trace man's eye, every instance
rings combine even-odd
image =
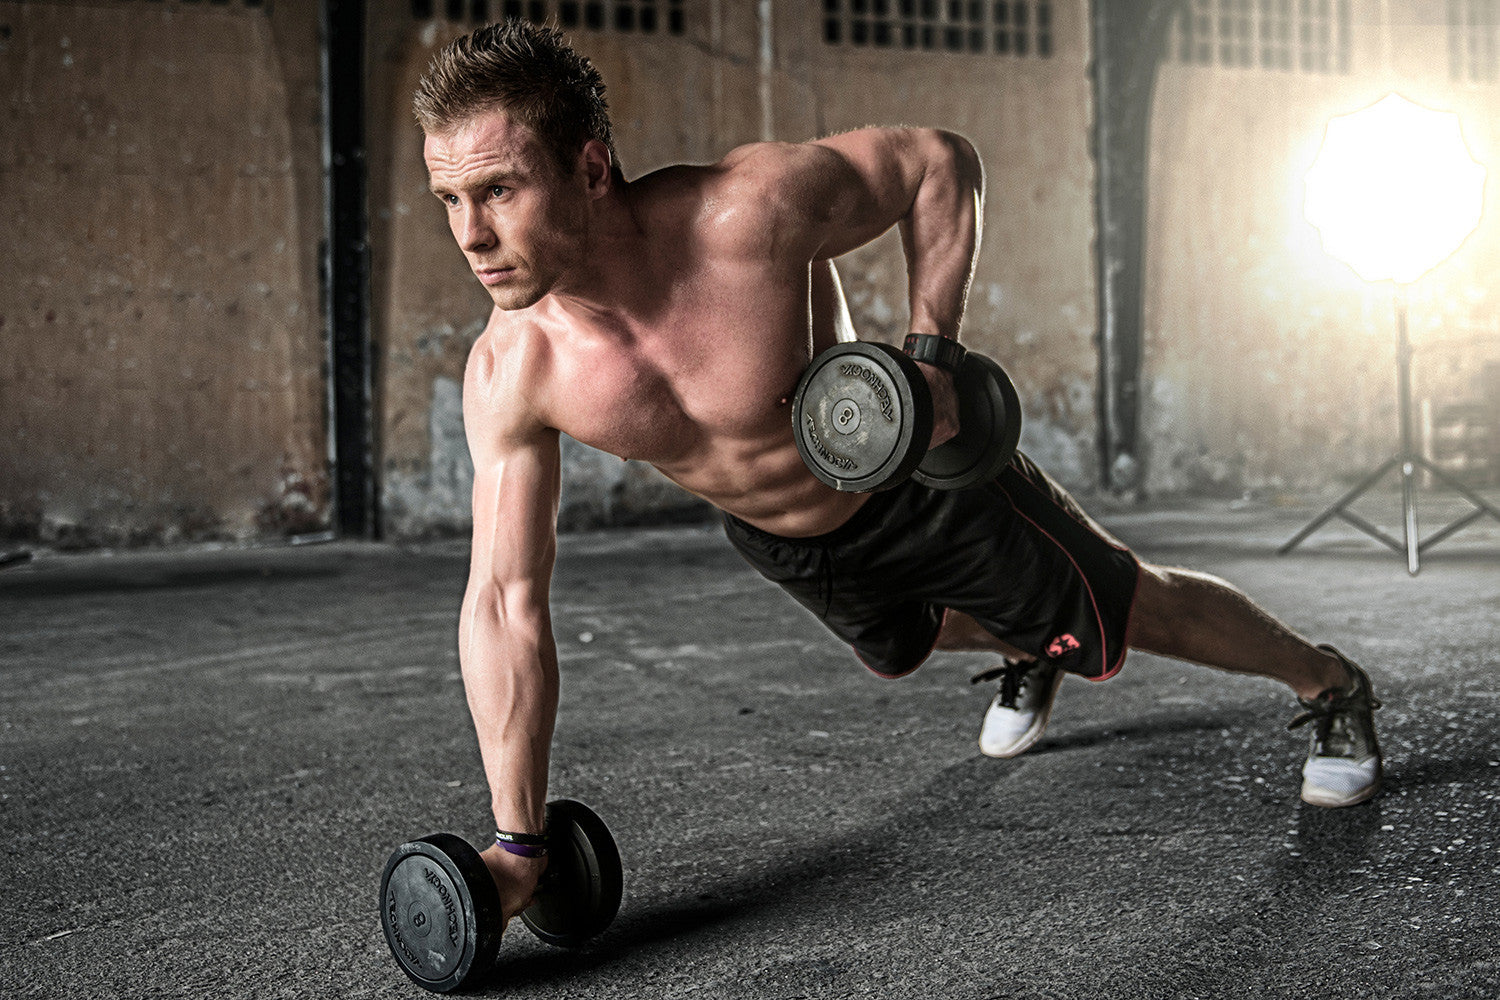
[[[492,197],[499,198],[509,190],[505,187],[500,185],[493,185],[490,189],[490,194]]]
[[[441,197],[447,206],[456,206],[459,204],[459,200],[457,196],[452,194],[446,194]]]

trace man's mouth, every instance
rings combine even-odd
[[[475,269],[475,273],[483,285],[490,286],[502,283],[515,273],[515,269],[511,267],[481,267]]]

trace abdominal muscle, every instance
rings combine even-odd
[[[839,493],[818,480],[805,465],[794,442],[789,388],[778,388],[780,375],[795,383],[797,359],[782,374],[768,357],[758,377],[739,377],[739,367],[728,366],[732,379],[716,364],[690,378],[671,379],[636,358],[621,366],[598,363],[589,394],[569,393],[571,404],[554,426],[585,444],[617,456],[649,463],[674,483],[728,513],[767,532],[788,537],[808,537],[831,531],[845,522],[868,498],[866,494]],[[615,378],[597,376],[601,368],[614,370]],[[617,374],[622,367],[631,371],[629,378]]]
[[[656,468],[674,482],[731,515],[772,534],[788,537],[810,537],[830,532],[847,521],[866,501],[869,495],[837,492],[816,479],[804,464],[787,431],[784,441],[757,454],[745,454],[739,448],[728,447],[725,452],[739,452],[726,462],[723,455],[680,467],[675,463],[654,463]]]

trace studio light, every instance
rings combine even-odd
[[[1397,336],[1397,385],[1400,450],[1303,529],[1279,550],[1284,555],[1335,515],[1406,556],[1409,574],[1418,574],[1420,552],[1486,514],[1500,519],[1500,511],[1416,453],[1413,442],[1410,381],[1411,349],[1407,326],[1408,286],[1448,258],[1478,225],[1482,214],[1485,168],[1474,160],[1465,144],[1458,115],[1425,108],[1393,93],[1367,108],[1333,118],[1327,125],[1322,146],[1306,178],[1305,216],[1320,233],[1325,251],[1347,264],[1367,282],[1391,282],[1395,305]],[[1420,538],[1417,524],[1414,475],[1421,467],[1471,501],[1476,508],[1424,540]],[[1405,538],[1400,542],[1347,507],[1391,470],[1400,471]]]
[[[1485,168],[1473,160],[1464,141],[1457,114],[1429,110],[1393,93],[1368,108],[1330,120],[1322,147],[1306,177],[1304,210],[1307,220],[1319,230],[1325,251],[1353,268],[1365,281],[1410,284],[1451,255],[1478,225],[1482,211]]]

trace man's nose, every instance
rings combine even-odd
[[[483,213],[471,209],[464,213],[458,238],[461,248],[469,252],[482,252],[493,249],[497,241],[494,231]]]

